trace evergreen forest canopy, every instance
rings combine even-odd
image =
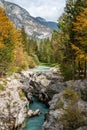
[[[63,13],[58,20],[58,24],[59,30],[58,32],[54,31],[52,35],[52,39],[51,40],[47,39],[41,40],[37,40],[27,37],[24,27],[22,27],[21,31],[20,31],[16,29],[15,28],[13,24],[6,15],[5,12],[1,6],[0,9],[0,76],[16,71],[20,71],[22,69],[27,69],[28,67],[32,68],[33,67],[40,62],[53,63],[57,63],[61,66],[60,67],[62,73],[65,78],[65,80],[82,78],[86,78],[86,74],[87,48],[87,1],[85,0],[67,0],[65,8]]]

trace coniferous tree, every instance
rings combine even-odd
[[[76,55],[75,59],[77,60],[75,61],[79,63],[79,78],[80,76],[81,67],[84,74],[84,79],[86,76],[86,68],[87,54],[87,30],[86,32],[87,28],[87,2],[85,2],[85,6],[82,6],[84,7],[80,9],[83,10],[83,11],[78,14],[80,15],[77,15],[76,20],[73,24],[74,27],[73,30],[74,31],[76,35],[75,36],[75,41],[72,45],[72,47],[75,51]]]
[[[26,34],[24,26],[23,25],[21,30],[22,38],[22,42],[24,50],[24,51],[28,53],[28,45],[27,38],[27,34]]]

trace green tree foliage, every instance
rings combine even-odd
[[[53,47],[52,45],[52,41],[51,41],[48,39],[43,39],[45,40],[41,40],[41,41],[38,45],[38,56],[40,61],[42,62],[51,63],[55,63],[55,59]]]
[[[8,17],[5,12],[3,8],[1,6],[0,8],[0,76],[2,76],[15,71],[19,71],[19,70],[34,66],[35,66],[35,63],[32,57],[28,56],[29,52],[29,48],[28,39],[24,29],[24,28],[23,26],[21,31],[20,31],[16,29],[15,28],[13,24]],[[34,47],[35,43],[33,46]]]
[[[84,50],[86,54],[87,51],[86,46],[86,40],[87,34],[86,36],[86,31],[84,31],[84,29],[86,30],[86,24],[87,26],[86,19],[86,11],[82,11],[87,8],[86,0],[67,0],[66,2],[66,6],[64,12],[60,17],[58,21],[58,25],[59,29],[60,29],[58,33],[53,33],[53,42],[54,40],[56,44],[57,42],[55,57],[57,57],[58,62],[60,63],[61,69],[66,80],[70,79],[81,78],[80,73],[84,73],[83,76],[86,77],[86,62],[84,63],[78,63],[80,62],[84,62],[82,58],[82,61],[81,58],[77,58],[79,59],[77,63],[76,60],[77,56],[77,52],[80,57],[78,51],[83,50]],[[81,70],[83,67],[83,72],[81,72]],[[82,53],[81,52],[81,57],[83,57]],[[83,30],[79,30],[80,29],[81,29]],[[83,64],[85,65],[82,65]]]
[[[76,16],[76,20],[77,21],[73,22],[73,31],[75,34],[75,40],[72,44],[72,47],[75,52],[76,57],[75,58],[76,63],[78,63],[78,68],[79,74],[78,72],[79,79],[81,76],[83,72],[84,77],[85,79],[87,75],[86,73],[87,69],[86,65],[87,59],[87,31],[86,33],[87,27],[87,1],[84,1],[84,5],[85,6],[81,7],[81,12]]]
[[[28,39],[28,51],[29,55],[33,55],[33,54],[37,55],[38,48],[37,41],[35,39],[29,38]]]
[[[22,38],[22,42],[24,50],[24,51],[28,53],[28,49],[27,36],[23,25],[21,31]]]

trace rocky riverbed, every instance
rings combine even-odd
[[[43,130],[64,130],[68,129],[73,130],[87,130],[87,84],[87,80],[86,79],[82,81],[80,80],[63,82],[63,78],[61,75],[60,71],[54,70],[56,69],[50,69],[49,67],[49,71],[22,71],[20,74],[16,73],[9,77],[10,78],[1,79],[0,84],[0,130],[10,130],[14,129],[19,126],[22,125],[25,119],[30,113],[31,112],[28,107],[30,102],[32,102],[32,95],[36,96],[40,101],[46,103],[49,107],[49,111],[45,116],[45,122],[43,126]],[[74,115],[78,114],[78,117],[82,120],[79,120],[74,116],[73,120],[69,120],[73,118],[68,116],[72,114]],[[74,127],[72,126],[74,122],[72,121],[75,120],[77,122]],[[69,117],[69,119],[67,118],[66,120],[65,116]],[[71,112],[73,111],[74,113]]]

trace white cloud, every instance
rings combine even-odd
[[[14,3],[15,3],[26,9],[31,15],[35,17],[39,16],[44,18],[48,20],[55,21],[57,21],[58,17],[60,16],[63,11],[63,9],[65,5],[65,0],[6,0]]]

